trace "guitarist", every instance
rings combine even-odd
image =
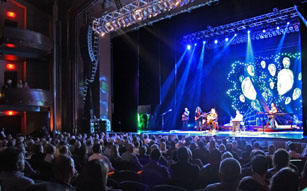
[[[200,130],[201,130],[202,123],[203,113],[200,107],[198,105],[195,112],[195,121],[196,125],[195,127],[197,131]]]
[[[185,108],[184,113],[182,115],[182,121],[183,125],[182,130],[187,130],[187,125],[188,125],[190,110],[189,112],[188,108]]]
[[[214,108],[212,108],[210,112],[211,113],[207,115],[207,122],[210,128],[210,131],[214,129],[215,131],[217,128],[217,118],[218,116]]]

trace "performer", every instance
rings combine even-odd
[[[267,128],[270,122],[271,127],[274,128],[275,128],[275,117],[276,117],[275,115],[278,111],[274,103],[271,104],[271,110],[268,112],[269,116],[268,114],[269,121],[268,121],[266,126]]]
[[[217,130],[218,126],[217,119],[218,116],[214,108],[212,108],[210,112],[207,116],[207,124],[209,125],[210,131],[215,130]]]
[[[243,116],[238,109],[236,112],[236,115],[234,119],[232,119],[233,127],[233,132],[235,132],[238,128],[240,133],[241,128],[240,130],[240,124],[243,120]]]
[[[183,125],[182,130],[187,130],[187,125],[188,125],[190,110],[189,112],[188,108],[185,108],[184,113],[182,115],[182,121]]]
[[[200,130],[201,130],[202,122],[203,115],[202,115],[203,113],[200,107],[198,106],[196,107],[195,116],[195,121],[196,125],[195,127],[197,131]]]

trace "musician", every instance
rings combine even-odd
[[[202,123],[203,113],[200,107],[198,106],[196,107],[195,116],[195,120],[196,126],[194,127],[198,130],[201,130]]]
[[[232,119],[233,125],[233,132],[237,131],[235,130],[238,129],[239,129],[240,132],[240,124],[243,120],[243,116],[238,109],[236,112],[236,115],[234,119]]]
[[[210,112],[207,116],[207,122],[209,126],[210,130],[210,131],[218,129],[217,128],[217,124],[218,126],[217,119],[218,116],[214,108],[212,108]]]
[[[187,129],[187,125],[188,125],[190,110],[189,112],[188,108],[185,108],[184,113],[182,115],[182,121],[183,125],[182,130],[186,130]]]
[[[272,128],[275,128],[275,116],[276,118],[275,114],[278,112],[277,108],[273,102],[271,105],[271,108],[269,112],[267,113],[269,113],[268,118],[269,116],[269,121],[268,121],[267,125],[268,127],[268,123],[270,123]]]

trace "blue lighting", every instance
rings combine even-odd
[[[197,46],[197,43],[195,43],[194,46]]]
[[[190,50],[191,49],[191,45],[187,45],[187,49]]]
[[[265,30],[261,31],[264,33],[267,31]]]
[[[289,23],[291,22],[287,22],[287,25],[291,24]]]
[[[237,33],[235,33],[234,36],[237,36]]]
[[[203,41],[203,44],[207,43],[205,42],[207,41]]]
[[[228,42],[229,38],[225,38],[225,41]]]
[[[252,31],[248,30],[247,32],[250,33]]]
[[[214,43],[217,44],[218,42],[218,40],[215,40]]]
[[[275,28],[278,30],[281,28],[278,26]]]

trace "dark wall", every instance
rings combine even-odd
[[[120,131],[131,132],[136,131],[137,123],[136,121],[137,117],[138,93],[139,80],[138,77],[138,66],[139,62],[138,57],[138,47],[137,45],[139,41],[138,36],[138,32],[132,32],[117,38],[112,41],[113,51],[113,81],[114,95],[113,99],[114,103],[114,114],[112,118],[112,126],[114,131]]]

